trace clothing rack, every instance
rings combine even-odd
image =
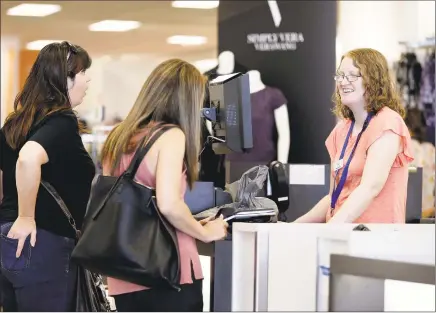
[[[435,49],[435,38],[434,36],[432,37],[427,37],[425,40],[421,41],[410,42],[404,41],[400,41],[399,44],[403,46],[407,49],[409,49],[412,51],[406,51],[408,52],[412,52],[413,50],[424,49]]]

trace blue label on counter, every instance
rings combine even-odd
[[[322,266],[320,266],[321,272],[324,276],[329,276],[330,274],[330,268],[325,266],[320,265]]]

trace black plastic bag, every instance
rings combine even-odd
[[[76,285],[77,287],[75,308],[75,312],[110,312],[111,310],[110,305],[106,297],[105,291],[103,285],[102,280],[100,276],[92,273],[81,266],[78,266],[77,273],[77,281]]]

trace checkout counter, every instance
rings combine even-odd
[[[394,262],[417,263],[432,267],[434,272],[435,254],[435,224],[376,224],[366,225],[371,231],[354,231],[355,224],[336,225],[324,224],[257,223],[233,223],[231,240],[225,240],[209,244],[198,243],[199,254],[211,258],[210,273],[205,273],[205,284],[210,281],[210,311],[328,311],[332,308],[341,308],[333,300],[329,302],[331,255],[336,254]],[[203,109],[203,115],[212,125],[210,138],[216,141],[212,144],[215,153],[242,152],[253,146],[248,76],[239,74],[219,77],[211,82],[209,89],[211,106]],[[329,191],[330,170],[329,165],[290,165],[288,169],[289,185],[289,208],[286,213],[287,221],[293,221],[313,207]],[[419,220],[421,213],[422,181],[422,169],[410,171],[408,186],[407,221]],[[226,168],[226,182],[234,182],[247,168],[237,169],[231,166]],[[337,270],[336,263],[332,263],[333,270]],[[332,287],[336,286],[334,277]]]
[[[319,250],[336,248],[331,252],[344,253],[348,252],[348,246],[341,241],[330,240],[328,244],[321,244],[326,238],[341,236],[345,238],[360,236],[365,236],[378,243],[382,242],[379,238],[395,238],[401,247],[402,241],[394,235],[410,233],[412,237],[405,239],[411,247],[405,246],[400,255],[408,256],[422,246],[422,254],[430,253],[434,265],[434,219],[424,219],[420,224],[386,225],[377,224],[368,225],[370,232],[351,232],[356,225],[337,225],[319,224],[291,224],[287,223],[269,224],[256,224],[234,223],[232,239],[208,244],[198,243],[199,254],[210,257],[210,273],[205,273],[205,284],[210,283],[210,293],[208,310],[217,312],[253,310],[304,311],[328,310],[327,298],[315,300],[318,296],[316,286],[322,285],[323,277],[318,281],[316,272],[317,264],[324,253],[319,254]],[[330,169],[330,165],[289,165],[289,208],[286,212],[287,221],[292,221],[304,214],[321,198],[328,192]],[[406,206],[407,221],[412,222],[420,219],[421,210],[422,168],[410,170],[408,185],[408,198]],[[233,181],[239,178],[242,173],[256,164],[233,164],[232,173],[236,173]],[[373,255],[383,255],[385,248],[379,245],[373,245],[380,248]],[[362,243],[353,246],[354,251],[358,246],[362,249],[368,244]],[[292,299],[292,305],[284,304],[285,299]],[[261,270],[262,266],[272,268],[266,272]],[[291,285],[286,285],[286,280],[293,281]],[[255,293],[263,295],[256,299]],[[298,175],[302,171],[307,175]],[[303,271],[307,276],[300,276]],[[318,268],[321,272],[326,268]]]
[[[385,285],[384,281],[373,282],[374,275],[380,275],[379,279],[383,279],[382,272],[386,262],[393,262],[399,268],[406,268],[401,262],[409,264],[410,268],[418,271],[412,278],[403,274],[402,279],[432,284],[433,297],[427,300],[427,307],[434,308],[435,226],[431,225],[402,224],[394,225],[368,224],[369,231],[353,231],[356,225],[302,224],[253,224],[237,223],[233,229],[232,281],[231,292],[232,296],[231,311],[338,311],[345,308],[346,312],[355,309],[359,303],[371,302],[373,297],[376,304],[374,308],[381,309]],[[359,269],[361,275],[370,277],[359,281],[338,279],[338,259],[331,254],[337,254],[373,260],[383,261],[369,271],[364,268]],[[350,296],[361,297],[360,301],[343,303]],[[398,279],[402,277],[385,273],[385,279]],[[433,274],[422,281],[423,275]],[[344,274],[354,274],[343,269]],[[367,305],[364,311],[372,309]]]
[[[435,266],[430,264],[421,264],[417,263],[393,261],[333,254],[330,260],[329,310],[330,311],[370,311],[374,312],[391,311],[435,311],[435,303],[434,299],[435,291]]]

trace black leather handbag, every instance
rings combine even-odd
[[[135,175],[141,162],[156,140],[167,130],[176,126],[163,126],[153,134],[149,141],[147,136],[142,140],[127,170],[118,177],[100,175],[92,188],[81,236],[72,254],[72,259],[87,269],[102,275],[153,288],[171,288],[180,289],[180,265],[178,245],[175,229],[161,214],[157,207],[155,192],[152,188],[142,185],[134,181]]]
[[[77,268],[76,297],[73,308],[75,312],[111,312],[110,304],[106,296],[102,279],[99,275],[91,272],[79,265]],[[41,185],[49,192],[58,204],[64,213],[76,234],[76,241],[80,238],[80,232],[76,227],[75,221],[65,203],[52,185],[45,181],[41,181]]]

